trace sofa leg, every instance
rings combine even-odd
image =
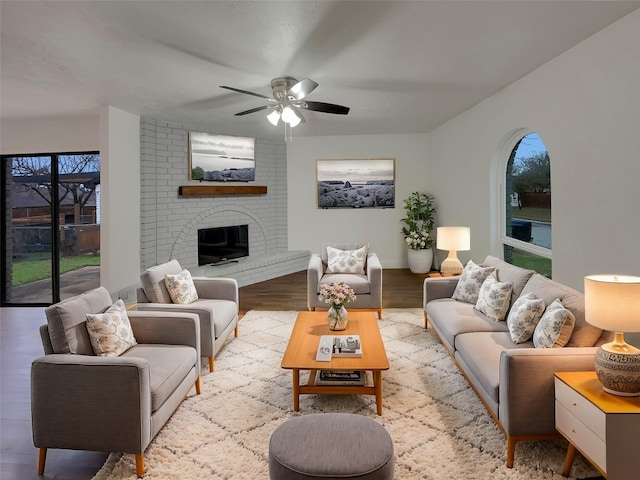
[[[200,380],[200,376],[198,376],[195,383],[196,393],[198,395],[202,394],[201,393],[201,387]]]
[[[141,454],[137,454],[135,455],[136,467],[136,473],[138,477],[138,478],[142,478],[144,474],[144,455],[143,453]]]
[[[238,327],[236,324],[236,327],[234,329],[234,335],[237,339],[238,335]]]
[[[428,329],[428,317],[426,312],[424,312],[424,328],[427,329]]]
[[[38,465],[38,475],[43,475],[44,471],[45,463],[46,459],[47,449],[45,448],[40,448],[39,450]]]
[[[513,468],[515,453],[516,439],[510,436],[507,436],[507,467],[509,468]]]
[[[379,319],[382,319],[383,318],[382,313],[382,308],[378,309],[377,310],[377,311]]]
[[[214,358],[212,357],[208,357],[209,365],[209,367],[211,374],[214,370]]]

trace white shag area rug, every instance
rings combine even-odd
[[[379,323],[391,368],[383,374],[383,416],[375,414],[375,397],[352,395],[301,395],[299,413],[292,410],[291,371],[281,369],[280,364],[297,312],[249,311],[240,322],[239,337],[230,339],[217,356],[213,374],[203,368],[202,393],[198,397],[193,389],[145,452],[145,479],[227,479],[231,480],[268,479],[268,445],[270,436],[277,426],[295,416],[321,412],[351,412],[373,418],[389,431],[393,440],[395,455],[395,479],[467,479],[560,480],[567,443],[561,440],[553,441],[519,442],[516,448],[515,464],[512,469],[506,468],[506,439],[431,330],[423,329],[422,309],[386,309]],[[133,455],[113,453],[93,480],[136,480],[135,461]],[[597,472],[578,454],[570,478],[597,477]]]

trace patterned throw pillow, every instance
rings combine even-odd
[[[536,327],[533,336],[533,340],[535,348],[542,348],[561,347],[565,346],[568,342],[575,325],[575,317],[569,310],[565,309],[560,300],[556,298],[546,309],[540,321]]]
[[[195,301],[199,298],[192,278],[190,272],[186,269],[178,274],[165,274],[165,284],[172,300],[174,304],[189,304]]]
[[[476,304],[478,299],[478,294],[483,283],[488,276],[495,271],[495,267],[481,267],[477,265],[471,259],[466,265],[453,293],[452,298],[461,301],[468,303]]]
[[[545,309],[545,304],[544,299],[536,299],[534,294],[531,292],[518,298],[514,303],[509,312],[507,319],[507,323],[512,341],[517,344],[525,342],[531,338],[538,323]]]
[[[509,309],[513,284],[512,282],[498,282],[494,272],[487,277],[481,286],[475,308],[492,320],[497,321],[505,320],[504,319]]]
[[[342,273],[365,274],[365,265],[367,253],[367,249],[366,246],[355,250],[341,250],[327,245],[328,260],[326,273]]]
[[[136,340],[134,336],[124,303],[120,298],[102,314],[86,314],[86,325],[94,352],[97,356],[118,356],[130,348],[137,344]]]

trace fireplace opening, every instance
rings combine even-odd
[[[239,225],[235,226],[230,226],[198,229],[198,266],[213,265],[217,265],[235,262],[240,258],[249,256],[248,225]]]

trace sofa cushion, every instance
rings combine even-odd
[[[155,266],[149,268],[143,272],[140,276],[141,285],[148,300],[152,303],[172,303],[171,297],[165,283],[165,278],[167,274],[175,275],[180,273],[182,269],[178,261],[174,259],[168,262]]]
[[[185,378],[196,363],[196,350],[192,347],[177,345],[151,344],[138,344],[121,355],[123,357],[136,357],[145,359],[148,363],[149,369],[151,397],[151,408],[153,413],[160,408]]]
[[[330,247],[335,248],[341,250],[356,250],[361,248],[365,248],[365,263],[368,254],[368,250],[369,246],[367,243],[323,243],[321,247],[321,252],[320,256],[323,263],[326,266],[328,262],[328,253],[327,248]],[[365,267],[366,269],[366,262]]]
[[[481,287],[476,304],[476,308],[482,313],[492,320],[497,321],[503,321],[509,309],[511,301],[511,294],[513,286],[512,282],[498,282],[494,272],[486,278]]]
[[[523,348],[531,348],[533,343],[527,342],[516,345],[511,339],[509,332],[474,332],[457,335],[455,342],[456,354],[463,358],[466,365],[471,371],[473,375],[480,383],[482,387],[496,403],[499,403],[499,391],[500,359],[502,351],[506,349]]]
[[[447,342],[453,350],[455,343],[455,339],[457,335],[470,332],[500,332],[507,331],[507,327],[505,322],[496,322],[491,320],[474,308],[474,305],[454,300],[450,298],[431,300],[427,305],[427,313],[429,320],[432,325],[438,332],[442,339]]]
[[[509,312],[507,319],[507,323],[512,341],[517,344],[530,340],[541,317],[545,309],[545,304],[543,299],[536,299],[534,294],[531,292],[516,300]]]
[[[367,254],[367,250],[365,246],[354,250],[342,250],[329,246],[328,245],[327,250],[328,259],[326,273],[333,273],[365,274],[365,266]]]
[[[177,274],[165,274],[165,284],[173,302],[177,304],[189,304],[199,299],[193,280],[189,271],[186,269]]]
[[[481,265],[485,267],[490,267],[492,266],[496,268],[496,275],[499,282],[512,282],[513,286],[511,303],[513,303],[521,294],[524,287],[528,281],[535,272],[532,270],[522,268],[508,263],[493,256],[487,256],[485,260]]]
[[[128,349],[137,344],[126,310],[124,303],[121,299],[119,299],[102,314],[86,314],[86,326],[92,345],[95,354],[99,356],[118,356],[123,353]]]
[[[571,311],[564,308],[560,300],[556,299],[547,307],[534,331],[533,337],[534,347],[540,348],[562,347],[566,345],[574,328],[575,323],[575,319]]]
[[[343,282],[352,288],[355,294],[370,294],[370,283],[368,278],[366,275],[354,274],[344,274],[330,273],[323,276],[318,284],[317,291],[318,295],[320,292],[321,285],[328,285],[332,283],[338,283]]]
[[[559,299],[565,308],[571,311],[575,319],[575,324],[573,332],[566,346],[573,347],[589,347],[594,346],[602,334],[602,330],[587,323],[585,318],[584,295],[580,292],[545,277],[536,273],[529,280],[522,291],[522,295],[532,292],[539,298],[544,299],[546,305],[550,305],[555,299]]]
[[[481,287],[484,281],[495,269],[495,267],[481,267],[477,265],[470,259],[463,271],[452,296],[453,299],[469,303],[475,305],[478,299],[478,295]]]
[[[68,353],[86,355],[94,355],[93,349],[86,326],[86,313],[102,313],[112,305],[112,299],[105,287],[97,288],[54,304],[45,309],[51,343],[54,353],[61,354]]]

